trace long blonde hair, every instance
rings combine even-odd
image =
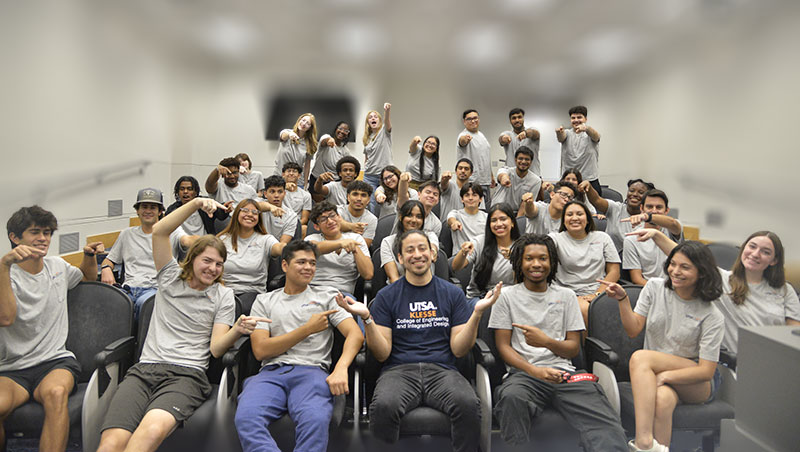
[[[766,267],[763,273],[763,277],[772,288],[778,289],[782,287],[785,289],[784,249],[781,241],[777,235],[770,231],[759,231],[750,235],[744,242],[740,248],[739,253],[732,268],[732,272],[729,278],[729,282],[731,286],[731,298],[736,305],[740,305],[744,303],[749,291],[749,287],[746,280],[745,269],[741,260],[743,251],[752,238],[764,236],[770,239],[775,250],[774,258],[777,264]]]
[[[217,237],[222,237],[225,235],[229,235],[231,240],[231,245],[234,251],[238,253],[238,238],[242,228],[238,220],[238,218],[242,208],[248,205],[252,205],[255,206],[256,210],[259,210],[257,201],[252,199],[245,199],[240,201],[231,215],[231,220],[224,230],[217,234]],[[254,228],[255,232],[265,235],[267,232],[263,223],[263,219],[261,213],[257,214],[258,222]]]
[[[372,110],[367,113],[365,120],[365,124],[364,133],[362,141],[365,147],[370,141],[371,131],[368,118],[371,113],[377,113],[379,120],[378,131],[383,125],[383,120],[381,115],[377,110]]]
[[[312,156],[316,153],[318,145],[316,120],[314,115],[310,113],[304,113],[299,116],[293,128],[294,133],[300,135],[299,127],[299,123],[302,118],[309,115],[311,122],[311,126],[308,131],[305,132],[304,138],[306,142],[306,149],[308,155]]]

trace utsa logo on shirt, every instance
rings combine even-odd
[[[409,303],[410,318],[423,318],[436,317],[437,313],[437,307],[430,301],[423,301],[421,302],[413,302]]]

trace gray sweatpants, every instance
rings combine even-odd
[[[530,429],[533,419],[542,412],[544,408],[550,406],[556,410],[574,427],[580,432],[583,445],[587,452],[598,451],[627,451],[626,438],[618,416],[612,408],[599,384],[587,381],[582,382],[554,384],[532,377],[521,371],[517,371],[509,375],[497,389],[497,401],[493,412],[500,426],[502,438],[510,444],[522,444],[528,441]]]

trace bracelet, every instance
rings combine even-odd
[[[112,269],[111,265],[105,264],[107,265],[102,265],[101,267],[101,271],[105,269],[106,268]]]
[[[652,223],[653,213],[648,213],[647,216],[648,214],[647,220],[646,220],[648,223]]]
[[[372,317],[370,314],[370,316],[366,318],[367,319],[362,318],[364,325],[368,325],[373,323]]]
[[[84,251],[84,255],[87,256],[91,257],[95,257],[96,255],[95,253],[91,253]]]
[[[624,297],[620,299],[616,300],[619,302],[620,302],[628,298],[627,292]]]

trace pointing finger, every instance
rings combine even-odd
[[[339,311],[337,309],[333,309],[331,310],[325,311],[321,313],[322,315],[327,316],[337,312]]]

